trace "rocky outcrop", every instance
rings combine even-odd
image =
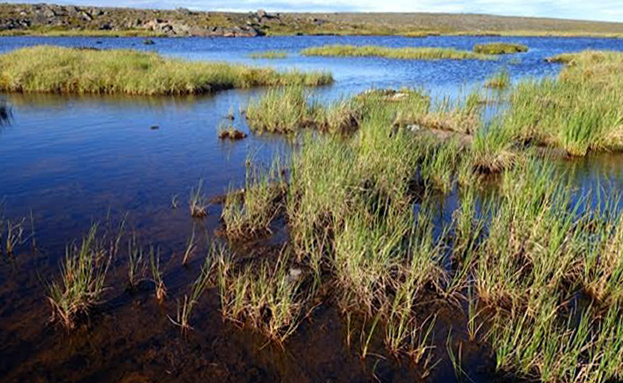
[[[230,14],[206,12],[194,12],[184,8],[179,8],[175,10],[148,10],[67,6],[44,4],[26,5],[0,4],[0,31],[27,31],[32,28],[42,29],[51,28],[58,30],[88,30],[125,31],[145,31],[168,36],[241,37],[254,37],[263,35],[267,23],[280,23],[280,16],[270,14],[262,10],[247,15],[241,14]]]

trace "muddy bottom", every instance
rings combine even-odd
[[[190,320],[192,329],[185,334],[173,323],[178,303],[201,270],[203,248],[186,267],[173,255],[164,262],[164,278],[168,288],[168,298],[162,305],[155,302],[153,282],[142,280],[135,291],[128,290],[123,259],[114,263],[107,282],[108,289],[101,304],[73,330],[67,330],[50,321],[51,312],[41,278],[56,267],[47,263],[48,255],[41,252],[21,253],[12,257],[3,256],[0,268],[0,360],[0,382],[298,382],[458,382],[466,376],[473,382],[516,381],[511,377],[495,374],[493,356],[484,343],[467,341],[463,308],[431,300],[424,304],[438,315],[432,342],[429,363],[416,364],[405,358],[397,359],[386,352],[382,330],[377,330],[370,339],[366,358],[361,357],[371,324],[355,319],[348,320],[330,301],[317,305],[284,345],[268,342],[264,336],[252,330],[223,319],[218,288],[212,287],[204,293]],[[458,374],[448,355],[448,349],[461,355],[462,373]],[[450,347],[446,342],[450,331],[453,335]],[[249,250],[249,257],[260,253]]]

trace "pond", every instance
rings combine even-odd
[[[175,313],[176,302],[196,276],[203,253],[220,223],[220,204],[209,205],[207,217],[200,225],[191,219],[187,207],[190,191],[201,183],[204,195],[212,199],[244,184],[247,161],[268,163],[275,154],[287,155],[293,146],[284,136],[249,134],[247,139],[235,142],[221,141],[216,137],[228,114],[234,113],[233,126],[250,133],[240,110],[265,89],[227,91],[207,96],[185,97],[151,97],[12,94],[1,95],[12,107],[11,123],[0,127],[0,215],[16,221],[25,216],[28,233],[33,227],[38,251],[23,247],[13,259],[0,261],[0,382],[161,382],[180,381],[237,382],[322,382],[371,381],[456,381],[454,372],[446,360],[429,378],[407,365],[390,360],[362,361],[356,349],[348,347],[343,340],[348,331],[336,308],[321,307],[312,320],[304,323],[283,349],[267,344],[262,337],[222,321],[217,293],[209,293],[195,313],[195,330],[183,338],[168,316]],[[141,38],[62,38],[20,37],[0,38],[0,53],[28,46],[44,44],[64,46],[153,50],[167,56],[196,60],[214,60],[301,70],[327,70],[335,76],[334,85],[309,90],[322,101],[351,96],[371,88],[410,87],[425,89],[437,99],[464,94],[504,67],[514,78],[555,76],[561,67],[544,60],[556,54],[586,50],[623,50],[621,39],[572,38],[433,37],[428,38],[303,36],[244,39],[206,38],[180,38],[154,39],[155,45],[145,45]],[[130,293],[118,288],[106,291],[106,303],[91,319],[92,323],[68,335],[48,323],[50,312],[41,280],[55,276],[68,244],[84,235],[93,222],[125,222],[143,241],[159,248],[171,301],[163,308],[154,302],[151,288]],[[493,41],[517,42],[531,47],[528,53],[507,56],[498,61],[423,61],[374,58],[330,58],[301,56],[297,52],[306,47],[330,44],[449,47],[470,50],[475,44]],[[618,154],[601,154],[567,162],[578,189],[587,193],[599,185],[623,189],[623,162]],[[469,375],[476,382],[490,381],[490,367],[485,346],[468,352],[473,368]],[[189,236],[194,231],[200,234],[200,249],[186,267],[179,265]],[[268,50],[287,51],[288,57],[282,60],[250,59],[248,53]],[[120,288],[124,275],[114,270],[107,284]],[[261,251],[268,243],[249,244],[243,252]]]

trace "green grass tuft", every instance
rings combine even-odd
[[[508,43],[489,43],[487,44],[479,44],[474,46],[474,52],[479,54],[494,55],[511,54],[528,52],[529,48],[525,45]]]
[[[79,245],[73,244],[67,247],[65,262],[61,267],[61,280],[54,282],[48,286],[48,299],[52,307],[53,312],[52,319],[59,322],[68,329],[73,329],[80,318],[89,314],[90,310],[100,302],[105,288],[105,279],[112,257],[105,245],[97,239],[98,228],[95,224]]]
[[[504,69],[485,81],[485,87],[489,88],[498,89],[504,89],[508,88],[511,84],[511,77],[509,71],[506,69]]]

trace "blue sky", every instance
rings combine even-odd
[[[575,19],[614,21],[623,21],[623,0],[462,0],[387,0],[383,1],[375,0],[275,0],[241,0],[235,1],[213,0],[57,0],[48,0],[60,4],[89,5],[132,7],[151,8],[171,8],[184,7],[197,10],[213,10],[248,11],[260,8],[273,11],[336,12],[342,11],[383,12],[438,12],[461,13],[483,13],[504,15],[549,17]],[[43,0],[23,0],[14,2],[39,3]]]

